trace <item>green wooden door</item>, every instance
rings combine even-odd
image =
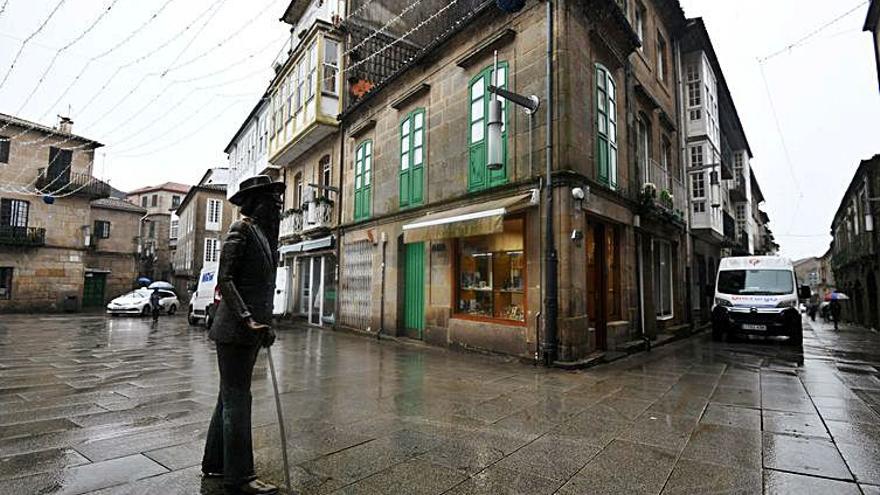
[[[424,275],[425,265],[425,248],[424,243],[405,244],[404,301],[404,326],[410,336],[421,339],[424,327],[425,293]]]
[[[82,303],[83,307],[100,307],[104,305],[104,296],[106,281],[106,273],[86,273],[84,281],[83,298]]]

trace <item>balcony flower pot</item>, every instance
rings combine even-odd
[[[652,183],[645,183],[642,188],[640,196],[640,201],[642,206],[647,207],[653,206],[656,199],[656,186]]]

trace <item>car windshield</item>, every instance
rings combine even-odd
[[[147,289],[142,288],[128,293],[120,297],[129,298],[144,298],[149,297],[151,291]]]
[[[785,270],[763,270],[726,270],[719,272],[718,281],[718,291],[725,294],[740,295],[778,295],[791,294],[794,288],[791,271]]]

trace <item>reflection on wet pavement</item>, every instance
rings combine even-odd
[[[808,324],[802,352],[779,342],[748,341],[719,344],[699,336],[584,372],[547,370],[504,358],[458,353],[293,326],[282,327],[274,351],[286,417],[293,483],[301,493],[399,493],[403,494],[592,493],[880,493],[880,335],[867,330],[843,326],[839,333],[818,322]],[[182,317],[163,318],[156,327],[143,319],[94,316],[3,316],[0,322],[0,493],[134,494],[221,493],[218,482],[201,479],[199,465],[206,428],[216,396],[217,376],[214,350],[203,329],[188,326]],[[284,480],[265,354],[260,355],[254,378],[254,442],[257,470],[269,481]]]

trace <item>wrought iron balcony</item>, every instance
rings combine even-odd
[[[283,214],[280,225],[279,234],[279,238],[282,239],[296,237],[301,235],[303,228],[303,211],[296,209],[290,209]]]
[[[88,174],[74,173],[68,172],[59,175],[44,168],[38,169],[38,176],[35,184],[37,189],[44,194],[59,195],[79,195],[94,199],[106,198],[110,196],[110,185]]]
[[[334,203],[331,201],[323,198],[319,198],[304,205],[302,229],[302,234],[311,234],[329,230],[332,224],[332,215]]]
[[[0,227],[0,245],[35,247],[45,245],[45,228],[21,227],[4,225]]]

